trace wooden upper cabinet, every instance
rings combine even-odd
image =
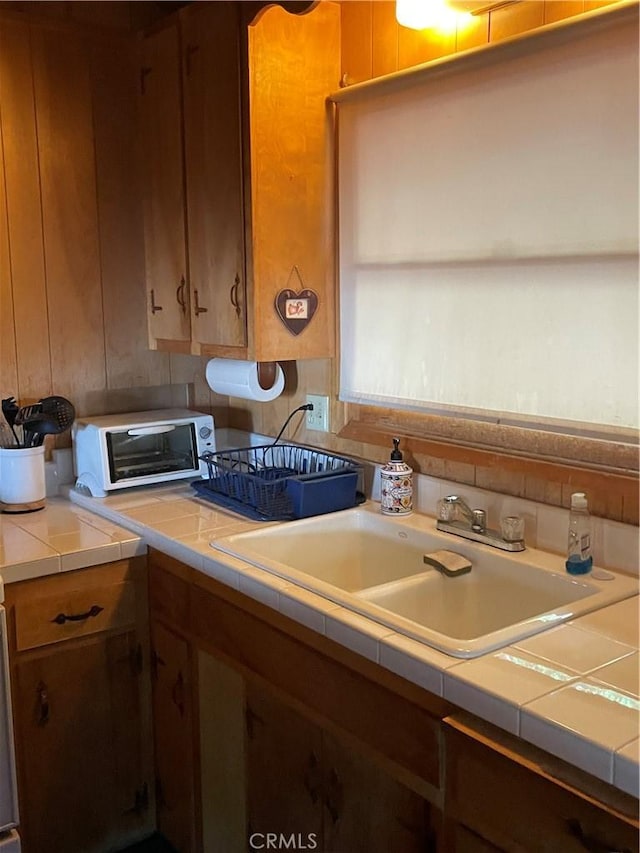
[[[140,83],[141,159],[144,174],[145,243],[148,323],[152,347],[160,346],[162,340],[190,342],[190,332],[186,282],[187,270],[183,168],[182,115],[180,70],[181,64],[178,27],[174,25],[158,31],[143,40],[141,44]]]
[[[187,5],[166,27],[143,38],[140,73],[143,162],[146,177],[145,220],[149,329],[152,348],[265,361],[328,357],[334,354],[334,251],[330,117],[325,98],[339,86],[339,5],[324,1],[307,14],[294,14],[273,4],[256,13],[256,4],[201,2]],[[286,316],[288,296],[295,312]]]
[[[340,4],[322,1],[306,14],[295,15],[274,4],[265,9],[248,28],[249,118],[251,192],[252,296],[252,356],[262,361],[333,357],[335,344],[333,164],[331,146],[331,115],[326,97],[338,89],[340,76]],[[276,301],[283,310],[282,291],[290,291],[293,312],[298,308],[296,296],[306,297],[311,290],[311,298],[304,304],[311,315],[317,298],[317,307],[304,330],[295,335],[283,323],[275,308]]]
[[[238,347],[246,346],[244,234],[240,93],[240,27],[236,3],[194,3],[185,8],[180,18],[183,52],[184,129],[191,306],[192,340],[198,344]]]

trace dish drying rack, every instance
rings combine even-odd
[[[200,497],[255,520],[274,521],[290,520],[318,515],[352,507],[364,500],[364,495],[357,490],[363,468],[353,460],[301,445],[271,444],[216,452],[206,452],[199,458],[207,464],[209,479],[195,480],[191,485]]]

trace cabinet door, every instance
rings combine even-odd
[[[320,729],[256,685],[248,682],[246,690],[246,745],[248,833],[250,845],[252,835],[256,848],[268,833],[282,834],[288,838],[294,836],[302,838],[309,849],[323,850],[322,837],[322,741]]]
[[[198,688],[199,706],[201,803],[204,851],[223,851],[227,853],[245,853],[247,847],[245,791],[246,785],[245,763],[244,680],[239,673],[213,656],[198,651]]]
[[[177,26],[173,25],[146,37],[141,43],[140,84],[141,159],[144,181],[145,243],[149,330],[152,347],[163,340],[184,341],[189,352],[190,329],[186,262],[185,203],[183,175],[182,119],[179,39]]]
[[[140,738],[140,694],[137,633],[132,631],[122,635],[94,637],[87,641],[48,648],[22,657],[14,666],[14,709],[18,758],[21,833],[24,853],[99,853],[122,846],[133,837],[152,830],[150,778],[146,776],[145,751]]]
[[[240,114],[239,27],[237,3],[194,3],[181,12],[183,59],[184,122],[192,341],[197,343],[228,347],[245,347],[246,331],[241,123]]]
[[[418,795],[396,781],[371,761],[328,734],[323,733],[323,772],[324,838],[326,851],[348,851],[352,853],[387,853],[392,850],[407,853],[424,853],[429,850],[435,850],[435,842],[430,827],[430,805]]]
[[[158,828],[179,853],[190,853],[196,849],[194,753],[194,732],[190,649],[187,642],[158,623],[152,623],[152,677],[154,730],[157,789],[157,806]]]

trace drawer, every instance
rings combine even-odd
[[[128,580],[118,583],[109,582],[55,592],[16,602],[15,613],[16,650],[20,651],[70,639],[91,635],[105,631],[133,626],[136,620],[136,589],[133,581]]]
[[[565,853],[582,853],[586,850],[638,851],[638,821],[610,804],[606,805],[591,794],[587,795],[552,777],[549,770],[550,763],[537,764],[529,757],[523,760],[515,751],[510,754],[503,748],[496,749],[449,726],[445,721],[446,764],[446,811],[449,818],[468,827],[483,838],[504,850],[533,851],[561,851]]]

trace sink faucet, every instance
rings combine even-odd
[[[507,539],[498,531],[487,528],[486,513],[483,509],[472,509],[464,499],[457,495],[450,495],[438,501],[438,510],[437,529],[443,532],[451,533],[467,539],[496,547],[502,550],[514,552],[526,550],[523,539]],[[459,519],[462,514],[463,520]]]

